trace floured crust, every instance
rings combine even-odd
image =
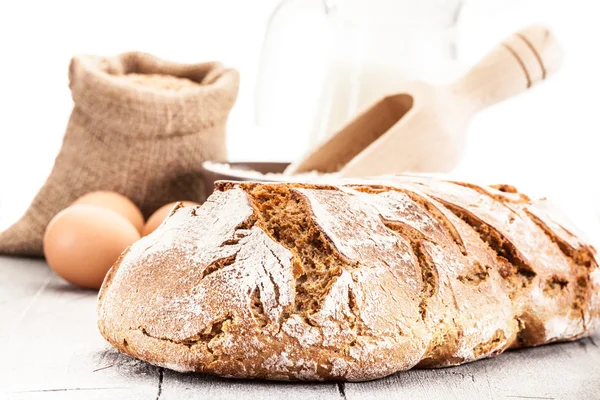
[[[111,269],[99,294],[99,330],[110,343],[126,354],[173,370],[210,373],[227,377],[293,380],[370,380],[411,368],[454,365],[496,355],[507,349],[575,339],[588,334],[598,325],[600,310],[600,273],[593,249],[551,219],[543,210],[536,209],[528,198],[505,186],[487,188],[422,178],[399,176],[348,182],[338,186],[295,184],[223,183],[202,207],[178,208],[154,233],[134,244]]]

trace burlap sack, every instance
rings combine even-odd
[[[74,105],[62,146],[49,177],[22,218],[15,224],[0,234],[0,253],[31,256],[42,256],[42,240],[44,231],[51,218],[82,195],[95,190],[109,190],[121,193],[136,203],[146,217],[161,206],[170,202],[180,200],[202,201],[202,181],[199,176],[202,160],[226,160],[225,127],[228,114],[237,97],[239,76],[235,70],[225,68],[217,62],[189,65],[183,65],[164,61],[147,54],[133,52],[110,58],[91,56],[77,56],[72,59],[69,70],[70,87]],[[128,73],[169,75],[187,78],[200,84],[177,90],[168,90],[133,83],[121,76]]]

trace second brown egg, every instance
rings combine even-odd
[[[126,218],[141,233],[144,226],[144,218],[138,207],[128,198],[118,193],[110,191],[94,191],[96,192],[91,192],[81,197],[74,202],[73,205],[93,205],[102,207],[115,212]]]

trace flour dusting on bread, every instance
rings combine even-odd
[[[500,354],[507,349],[575,339],[591,333],[600,318],[600,272],[594,249],[555,221],[526,197],[507,185],[487,188],[420,177],[399,176],[348,181],[335,185],[292,183],[222,183],[202,207],[179,208],[152,234],[134,244],[111,269],[99,294],[99,330],[118,350],[154,364],[181,371],[205,372],[227,377],[291,380],[369,380],[411,368],[454,365]]]

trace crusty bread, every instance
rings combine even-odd
[[[202,207],[177,208],[159,229],[127,250],[107,276],[99,296],[99,328],[104,337],[120,351],[153,364],[180,371],[197,371],[229,377],[304,380],[368,380],[415,367],[450,366],[500,354],[506,349],[577,339],[596,329],[600,315],[600,273],[593,249],[551,219],[543,210],[509,186],[487,187],[405,176],[346,182],[336,186],[301,184],[222,183]]]

